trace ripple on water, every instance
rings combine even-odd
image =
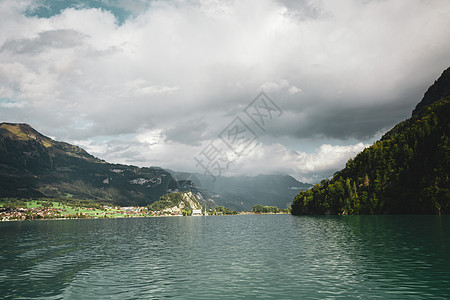
[[[181,298],[186,299],[256,298],[286,299],[299,298],[317,299],[330,298],[446,298],[450,293],[450,245],[449,218],[445,216],[320,216],[314,217],[272,216],[254,216],[126,219],[116,220],[87,220],[31,222],[4,225],[0,224],[1,249],[0,256],[0,288],[5,298],[92,299],[106,298],[117,299]]]

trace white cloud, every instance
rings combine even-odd
[[[1,103],[0,118],[12,122],[26,122],[45,133],[61,139],[85,141],[86,147],[102,158],[120,162],[169,166],[175,169],[193,169],[192,157],[219,134],[228,123],[263,89],[286,112],[266,133],[259,152],[238,167],[236,172],[249,170],[265,172],[284,171],[307,176],[322,175],[340,166],[363,145],[343,146],[323,145],[313,153],[306,154],[299,142],[300,138],[345,140],[350,139],[366,142],[380,131],[407,117],[426,89],[450,63],[450,15],[450,4],[445,0],[436,0],[431,4],[421,0],[401,1],[346,1],[337,3],[328,1],[251,0],[243,1],[165,1],[143,2],[138,0],[105,2],[132,12],[131,17],[119,24],[111,11],[94,8],[68,8],[49,18],[27,17],[23,11],[35,1],[0,1],[0,99],[10,99],[11,103]],[[285,135],[296,142],[281,144]]]
[[[82,148],[92,155],[97,156],[104,156],[101,154],[104,154],[108,149],[107,150],[107,145],[103,143],[97,143],[92,140],[69,140],[65,141],[71,144],[76,145]]]
[[[151,130],[146,132],[138,134],[135,139],[137,141],[142,144],[151,146],[154,145],[162,144],[164,142],[165,138],[161,130]]]
[[[261,145],[248,155],[239,157],[233,164],[229,174],[237,174],[242,173],[256,175],[262,173],[278,172],[291,174],[297,178],[300,178],[309,182],[316,182],[324,177],[331,176],[334,172],[343,168],[348,160],[370,145],[368,144],[358,143],[354,145],[343,145],[345,146],[324,144],[317,148],[311,153],[290,150],[282,144]]]
[[[287,90],[287,92],[291,95],[297,94],[301,92],[302,92],[300,88],[294,85],[291,85],[289,81],[285,79],[282,79],[278,82],[267,82],[261,85],[260,89],[265,92],[268,93],[276,93],[278,92]]]
[[[310,153],[289,150],[285,145],[277,144],[264,145],[260,143],[250,151],[240,156],[236,156],[225,148],[221,148],[220,142],[216,140],[215,145],[226,153],[231,162],[227,169],[225,163],[221,163],[221,176],[230,176],[243,174],[248,175],[254,175],[272,173],[287,173],[306,182],[317,182],[326,177],[330,177],[334,172],[344,167],[347,161],[368,146],[368,144],[358,143],[353,145],[335,146],[327,144],[323,144]],[[200,145],[187,145],[165,140],[164,136],[160,130],[153,130],[138,135],[132,142],[125,138],[118,137],[106,143],[101,141],[97,142],[90,140],[79,140],[71,142],[84,148],[90,153],[101,157],[109,162],[134,164],[140,166],[158,166],[178,170],[203,173],[204,169],[195,162],[194,157],[203,158],[198,154],[207,147],[207,142]],[[217,171],[210,167],[211,172],[218,176]]]
[[[147,96],[164,94],[168,94],[176,92],[180,88],[177,86],[171,86],[173,87],[168,86],[152,85],[144,79],[134,79],[136,80],[129,81],[125,83],[123,91],[119,93],[119,97],[140,97]]]
[[[353,157],[367,147],[371,145],[368,144],[358,143],[359,144],[343,146],[324,144],[322,145],[312,153],[297,152],[298,156],[296,160],[299,164],[298,169],[298,173],[311,173],[309,174],[328,172],[335,170],[338,170],[344,167],[347,160]]]
[[[292,95],[297,94],[302,92],[302,91],[299,87],[295,86],[291,86],[289,89],[289,94]]]

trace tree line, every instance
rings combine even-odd
[[[420,115],[414,115],[409,119],[397,125],[387,133],[376,143],[348,161],[345,168],[335,174],[331,180],[325,179],[307,191],[301,192],[295,197],[292,207],[292,214],[380,214],[384,213],[427,214],[445,214],[450,213],[450,181],[449,177],[450,165],[450,96],[437,101],[423,110]]]

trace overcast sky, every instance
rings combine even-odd
[[[79,145],[105,161],[143,166],[158,166],[181,171],[202,172],[208,170],[217,176],[221,166],[221,175],[286,173],[306,182],[316,182],[342,168],[347,160],[375,141],[396,123],[407,118],[426,90],[450,64],[450,4],[449,0],[357,1],[292,1],[287,0],[221,1],[189,1],[101,0],[55,1],[0,0],[0,121],[27,123],[42,133],[55,139]]]

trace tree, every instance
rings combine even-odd
[[[397,125],[383,136],[381,140],[363,151],[354,158],[349,160],[344,169],[336,173],[331,180],[322,180],[320,185],[316,185],[309,190],[300,193],[295,197],[292,207],[292,214],[323,214],[329,212],[333,214],[347,213],[352,214],[409,213],[432,214],[441,214],[450,213],[450,126],[450,96],[436,101],[419,114]]]
[[[263,213],[264,211],[264,207],[262,205],[258,204],[257,204],[255,206],[254,204],[252,211],[255,213]]]

